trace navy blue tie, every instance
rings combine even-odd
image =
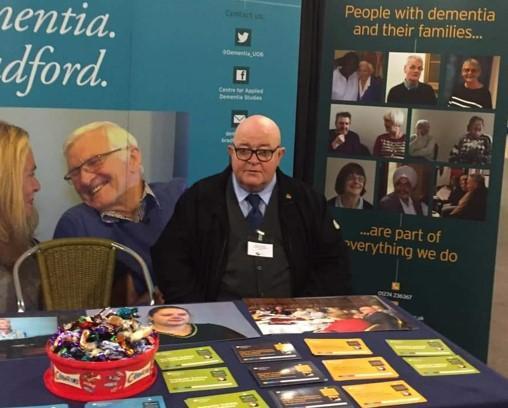
[[[252,230],[258,229],[261,224],[263,219],[263,215],[260,210],[259,206],[261,199],[258,194],[249,194],[246,199],[252,207],[247,216],[246,219],[250,226]]]

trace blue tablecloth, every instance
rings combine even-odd
[[[407,331],[392,331],[337,334],[302,334],[273,335],[257,338],[232,341],[220,341],[204,343],[194,343],[186,347],[193,347],[200,344],[211,344],[228,366],[240,387],[220,390],[175,394],[169,394],[160,373],[155,384],[140,396],[162,395],[168,407],[185,407],[184,398],[234,392],[256,388],[270,406],[274,406],[266,388],[259,389],[256,382],[250,374],[246,365],[239,362],[232,349],[232,344],[241,344],[262,342],[267,340],[290,341],[300,353],[303,359],[312,361],[327,374],[326,370],[321,362],[325,358],[315,358],[309,351],[304,341],[304,337],[335,337],[346,338],[359,337],[363,339],[375,355],[382,356],[387,360],[405,381],[419,392],[427,399],[429,403],[404,405],[408,407],[435,407],[444,408],[448,407],[465,408],[471,407],[508,408],[508,380],[487,367],[486,365],[427,326],[398,309],[415,329]],[[63,400],[53,395],[44,387],[42,377],[44,370],[50,365],[47,357],[33,357],[22,359],[0,361],[0,407],[67,403],[72,407],[80,407],[84,404]],[[430,377],[422,377],[391,350],[385,339],[421,339],[423,338],[442,338],[455,353],[464,358],[479,370],[480,374]],[[344,385],[360,383],[356,381],[337,383],[329,380],[328,384]],[[238,301],[239,308],[245,313],[247,308]]]

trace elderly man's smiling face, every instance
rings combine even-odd
[[[99,128],[86,133],[75,140],[68,149],[66,153],[68,169],[71,170],[76,168],[86,161],[99,155],[103,155],[99,163],[92,168],[81,168],[71,181],[75,189],[85,204],[99,211],[115,210],[122,211],[126,205],[127,193],[130,184],[129,179],[134,174],[140,174],[140,157],[139,150],[131,146],[120,149],[112,154],[104,155],[115,149],[111,147],[104,128]]]

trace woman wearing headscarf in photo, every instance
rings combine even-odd
[[[356,163],[349,163],[341,168],[336,178],[335,186],[336,196],[328,200],[328,204],[334,207],[357,209],[372,209],[373,207],[371,203],[362,198],[365,193],[366,175],[362,166]]]
[[[428,206],[413,195],[418,183],[418,179],[416,171],[411,166],[404,165],[397,168],[393,175],[393,181],[394,191],[388,194],[382,198],[379,204],[379,208],[383,210],[400,213],[415,215],[428,215]]]
[[[33,236],[38,220],[37,213],[34,207],[34,196],[40,190],[40,185],[35,175],[36,168],[32,151],[30,147],[27,132],[19,127],[0,121],[0,313],[8,313],[17,311],[12,272],[13,265],[20,255],[34,244]],[[35,262],[27,261],[20,274],[27,309],[36,309],[39,305],[39,283],[38,272]]]
[[[490,109],[492,108],[492,100],[490,92],[486,86],[479,80],[482,70],[479,61],[473,58],[467,58],[462,65],[461,72],[463,83],[456,85],[453,90],[447,106],[468,109],[477,109],[481,108]]]

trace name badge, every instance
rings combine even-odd
[[[247,252],[248,256],[253,256],[269,258],[273,258],[273,244],[272,244],[257,242],[248,241]]]

